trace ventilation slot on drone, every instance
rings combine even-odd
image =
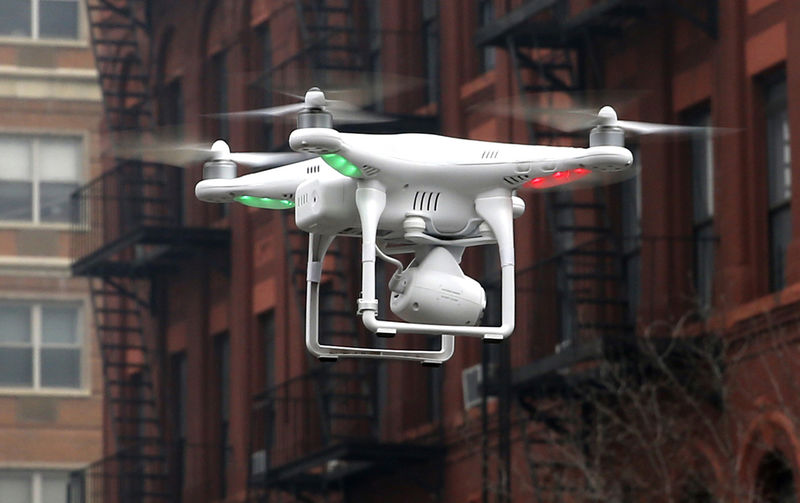
[[[499,156],[499,151],[495,150],[496,151],[484,151],[481,157],[483,159],[495,159]]]
[[[374,166],[363,165],[361,170],[364,175],[364,176],[369,177],[373,176],[380,172],[381,171],[377,168],[373,167]]]
[[[439,199],[441,195],[440,191],[435,193],[431,192],[420,192],[418,191],[415,196],[413,206],[413,210],[426,211],[437,211]]]
[[[528,180],[531,177],[528,175],[518,175],[516,176],[512,176],[504,177],[503,179],[508,185],[515,186]]]
[[[307,170],[307,174],[316,173],[318,173],[320,169],[320,166],[318,165],[314,165],[316,166],[307,167],[306,172]]]

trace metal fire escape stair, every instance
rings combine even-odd
[[[607,340],[629,337],[632,331],[624,289],[623,255],[619,239],[615,236],[603,188],[588,194],[557,192],[544,194],[548,222],[552,233],[561,326],[561,340],[550,362],[538,362],[544,382],[559,381],[558,373],[581,361],[603,356]],[[538,2],[539,10],[528,13],[531,19],[545,18],[556,28],[537,37],[537,31],[509,29],[503,36],[504,47],[509,53],[520,97],[525,100],[533,93],[570,92],[586,89],[590,82],[602,84],[602,72],[593,53],[593,40],[611,34],[642,15],[641,9],[624,7],[625,2],[608,0],[588,9],[595,13],[580,20],[569,17],[568,2],[552,1]],[[539,501],[557,501],[589,489],[587,480],[581,481],[581,472],[573,456],[552,456],[575,448],[580,454],[582,423],[580,413],[574,409],[580,402],[555,399],[547,411],[536,407],[537,401],[525,404],[526,395],[522,395],[523,406],[528,410],[528,421],[524,428],[535,432],[531,437],[525,436],[529,472]],[[544,139],[548,143],[585,145],[589,135],[569,135],[539,127],[528,121],[529,140],[533,144]],[[535,455],[544,444],[552,447],[545,456]]]
[[[120,493],[129,497],[140,498],[133,501],[168,501],[172,495],[166,493],[167,477],[167,460],[164,447],[152,366],[153,350],[148,345],[142,317],[145,304],[135,293],[142,287],[135,284],[137,280],[129,278],[94,278],[90,281],[95,327],[102,357],[105,399],[116,444],[117,472],[112,475],[118,481]]]
[[[542,361],[516,371],[515,384],[528,419],[522,429],[529,470],[538,502],[594,498],[595,490],[586,474],[587,448],[584,436],[591,421],[586,415],[591,413],[581,387],[592,383],[596,370],[591,366],[574,374],[566,370],[578,362],[615,354],[614,340],[625,340],[633,335],[628,299],[624,294],[624,260],[621,238],[614,232],[604,189],[597,189],[589,197],[565,192],[546,194],[546,206],[557,264],[557,281],[561,312],[563,342],[548,362]],[[716,0],[704,0],[699,2],[648,0],[601,0],[572,15],[568,0],[529,0],[480,31],[475,38],[478,45],[495,45],[508,51],[522,100],[530,93],[579,91],[594,87],[602,88],[604,70],[596,49],[602,42],[619,36],[624,30],[648,16],[653,9],[669,9],[714,37],[716,33]],[[587,136],[576,136],[539,128],[528,122],[530,143],[543,139],[560,144],[586,144]]]
[[[363,45],[359,40],[354,18],[354,5],[352,0],[295,0],[298,22],[304,47],[312,72],[323,72],[336,71],[359,72],[365,68],[363,53]]]
[[[323,415],[323,434],[327,444],[354,438],[377,438],[377,413],[375,405],[375,379],[376,367],[373,362],[360,359],[343,359],[331,365],[323,364],[316,381],[316,392]],[[316,79],[321,74],[324,78],[330,71],[361,72],[366,68],[354,18],[355,8],[352,0],[296,0],[295,5],[305,54],[312,74]],[[337,238],[329,248],[323,270],[323,281],[320,286],[320,339],[325,344],[359,345],[359,332],[355,312],[352,277],[355,254],[346,247],[352,240]],[[285,214],[284,223],[292,284],[299,303],[300,311],[304,316],[306,286],[307,234],[297,229]]]
[[[145,331],[143,320],[148,308],[147,303],[140,298],[139,291],[149,287],[147,277],[134,270],[133,257],[125,256],[131,265],[129,274],[116,274],[90,278],[95,327],[102,358],[106,405],[116,445],[116,472],[107,476],[116,477],[121,501],[150,502],[173,501],[173,495],[167,493],[168,466],[155,383],[152,342]],[[143,58],[150,49],[146,44],[149,29],[146,18],[146,2],[138,0],[87,0],[89,30],[103,98],[106,126],[111,133],[127,129],[145,130],[153,126],[152,105],[148,91],[149,71]],[[146,184],[160,182],[142,178],[139,192],[146,198]],[[136,162],[122,159],[116,161],[117,168]],[[139,163],[140,173],[152,166]]]
[[[372,361],[360,359],[342,359],[334,363],[321,362],[316,369],[315,392],[323,416],[322,425],[325,444],[352,440],[376,439],[378,431],[375,389],[376,366]],[[354,240],[339,237],[332,243],[323,266],[323,279],[320,290],[320,338],[323,343],[353,346],[361,344],[352,294],[353,247],[348,247]],[[284,213],[284,225],[292,287],[296,296],[301,315],[305,317],[306,274],[308,235],[294,226],[288,214]]]
[[[562,314],[562,341],[559,350],[576,350],[580,344],[595,344],[607,337],[629,336],[631,328],[627,311],[627,300],[623,295],[623,259],[621,247],[613,229],[605,196],[602,189],[580,199],[565,191],[545,194],[546,207],[552,235],[554,253],[558,259],[557,281]],[[610,27],[621,27],[643,14],[640,8],[622,8],[622,2],[610,2],[616,7],[600,10],[595,18],[586,18],[581,37],[570,39],[565,32],[561,37],[543,36],[538,38],[528,32],[507,35],[505,45],[511,57],[520,96],[524,99],[531,93],[584,90],[591,75],[595,82],[602,82],[602,77],[597,68],[588,68],[594,59],[591,48],[593,36],[608,35]],[[574,141],[585,144],[587,135],[577,137],[540,128],[528,122],[529,141],[535,143],[543,138],[562,144],[569,144]],[[570,25],[574,21],[565,20],[567,4],[556,2],[545,2],[557,25]],[[603,29],[599,34],[594,32],[600,25]]]

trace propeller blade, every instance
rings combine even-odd
[[[361,109],[351,103],[340,100],[328,100],[328,109],[333,115],[334,122],[341,124],[362,124],[392,122],[394,118],[386,115]]]
[[[270,152],[266,153],[250,152],[234,152],[230,154],[230,160],[238,164],[258,168],[288,165],[315,157],[311,154],[296,152]]]
[[[739,131],[734,128],[725,128],[706,126],[691,126],[664,124],[624,120],[618,120],[617,125],[621,127],[628,133],[632,133],[640,135],[663,134],[678,134],[693,135],[724,134]]]
[[[207,114],[208,117],[227,118],[259,118],[282,117],[300,112],[304,109],[305,105],[302,102],[259,109],[212,114]]]
[[[346,101],[360,107],[365,107],[388,98],[396,97],[410,91],[423,88],[426,84],[426,80],[419,77],[378,72],[349,70],[327,70],[316,76],[313,82],[306,80],[309,85],[302,87],[276,90],[276,92],[302,100],[307,89],[312,86],[317,86],[324,90],[326,96],[332,99]]]
[[[256,168],[285,165],[297,162],[313,157],[309,154],[293,152],[224,152],[210,147],[208,143],[202,144],[165,144],[137,147],[117,148],[114,153],[117,158],[141,160],[143,161],[180,167],[199,162],[203,162],[217,158],[226,158],[240,165]]]
[[[213,156],[212,151],[207,144],[164,144],[160,145],[116,147],[113,153],[114,157],[121,159],[138,160],[142,161],[179,167],[183,167],[188,164],[206,160]]]

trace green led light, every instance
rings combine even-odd
[[[324,154],[320,156],[329,166],[346,176],[354,178],[362,178],[363,175],[360,169],[354,164],[344,157],[338,154],[333,153],[329,154]]]
[[[235,201],[248,206],[265,209],[269,209],[284,210],[293,208],[295,205],[293,201],[268,198],[264,197],[244,196],[235,197]]]

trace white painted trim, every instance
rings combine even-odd
[[[34,389],[26,388],[0,387],[0,399],[10,396],[19,397],[29,396],[44,397],[67,398],[75,398],[86,399],[92,397],[91,389],[87,388],[73,389],[49,388]]]
[[[57,78],[89,80],[95,82],[98,77],[98,73],[96,69],[92,68],[51,68],[29,67],[24,67],[13,65],[0,65],[0,76],[40,78],[45,78],[50,79]]]
[[[89,462],[42,462],[20,461],[16,462],[7,460],[0,460],[0,469],[6,470],[43,471],[72,471],[82,469],[87,467]]]
[[[90,45],[88,39],[35,39],[27,37],[0,36],[0,45],[29,46],[42,46],[58,48],[60,47],[67,48],[89,48]]]

